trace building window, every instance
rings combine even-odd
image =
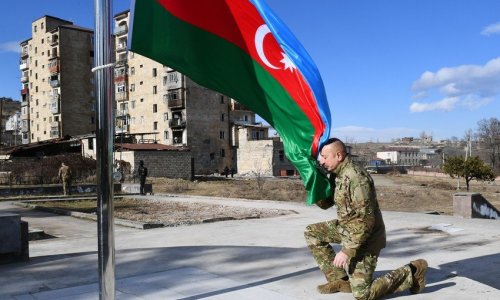
[[[168,131],[164,131],[164,139],[167,140],[169,139],[169,132]]]
[[[153,94],[157,94],[157,86],[153,86]]]
[[[209,156],[210,156],[210,160],[212,160],[212,162],[215,158],[215,153],[210,153]]]
[[[223,112],[220,116],[220,120],[223,121],[224,121],[225,115],[224,117],[224,113]]]
[[[34,32],[37,32],[37,27],[38,26],[34,25]]]
[[[225,157],[225,149],[220,149],[220,155],[221,157]]]
[[[158,128],[158,122],[153,122],[153,130],[157,130]]]
[[[135,84],[131,84],[130,87],[130,91],[133,91],[131,92],[135,91]]]
[[[153,113],[157,113],[157,104],[153,104]]]
[[[178,99],[178,90],[174,90],[176,91],[170,91],[168,95],[168,96],[170,100],[174,100]]]
[[[168,113],[167,112],[163,114],[163,118],[165,122],[166,121],[170,118],[168,118]]]
[[[94,149],[93,138],[88,138],[88,146],[89,150],[93,150]]]
[[[223,104],[224,104],[224,96],[222,95],[220,95],[220,103]]]
[[[44,28],[44,24],[45,23],[41,22],[41,27],[42,31]]]
[[[155,77],[157,76],[157,70],[158,69],[154,68],[152,70],[152,76]]]
[[[279,160],[280,162],[284,162],[284,152],[285,151],[281,150],[279,152]]]
[[[120,93],[125,92],[126,90],[126,88],[124,84],[120,85],[117,85],[116,87],[116,91]]]
[[[44,44],[44,39],[42,38],[41,40],[41,44]]]
[[[220,139],[224,139],[225,137],[225,132],[224,131],[220,131]]]
[[[132,101],[131,102],[131,109],[134,109],[136,106],[136,101],[134,100]]]
[[[144,98],[142,98],[141,97],[140,102],[143,102],[144,100]]]
[[[130,75],[135,75],[135,67],[131,67],[130,70]]]

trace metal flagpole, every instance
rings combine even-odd
[[[97,173],[98,251],[99,279],[100,299],[115,299],[115,259],[113,207],[113,197],[112,164],[114,128],[112,104],[114,92],[113,87],[113,63],[114,59],[111,30],[111,15],[112,9],[111,0],[95,0],[94,60],[95,65],[93,69],[96,87],[97,107],[96,145]]]

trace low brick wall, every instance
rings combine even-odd
[[[194,163],[192,157],[191,152],[187,151],[140,151],[130,152],[121,152],[121,159],[130,163],[133,170],[136,170],[139,166],[139,161],[144,160],[144,165],[148,170],[148,177],[182,178],[182,179],[191,180],[194,178]],[[120,154],[116,154],[116,158],[120,157]]]

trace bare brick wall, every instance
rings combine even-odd
[[[148,169],[148,176],[153,177],[181,178],[191,180],[193,173],[193,169],[191,161],[192,155],[189,151],[181,152],[183,151],[138,151],[134,152],[123,152],[122,159],[130,162],[132,169],[136,170],[139,166],[139,161],[143,159],[145,167]]]

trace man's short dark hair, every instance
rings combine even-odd
[[[320,151],[326,146],[333,143],[337,142],[341,142],[343,145],[343,143],[340,139],[333,137],[334,138],[330,138],[322,145],[321,146],[319,150]]]
[[[334,138],[330,138],[320,147],[319,152],[326,146],[335,143],[339,143],[340,145],[340,149],[343,154],[347,154],[347,150],[345,145],[340,139],[333,137]]]

